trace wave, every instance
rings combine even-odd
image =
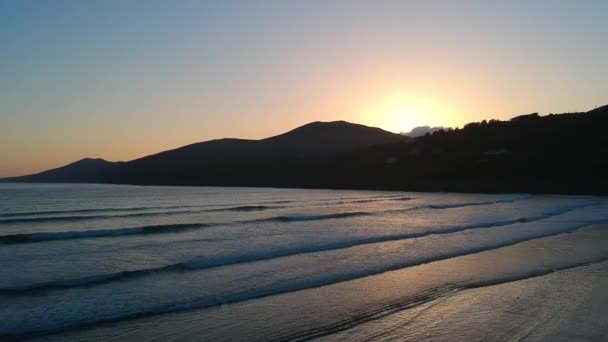
[[[60,216],[25,217],[0,219],[0,224],[15,223],[48,222],[60,222],[83,221],[95,219],[118,218],[148,217],[157,216],[163,216],[182,215],[222,211],[259,211],[263,210],[285,208],[280,206],[240,206],[238,207],[212,209],[186,210],[155,212],[143,212],[123,214],[93,215]]]
[[[61,210],[32,211],[5,213],[0,213],[0,222],[20,222],[3,220],[2,218],[13,218],[26,216],[24,219],[39,219],[28,217],[28,216],[45,215],[56,215],[115,212],[123,212],[153,210],[176,209],[219,207],[230,206],[232,204],[228,204],[185,205],[134,207],[118,207],[92,208]],[[276,208],[285,208],[280,206],[274,207],[267,207],[266,204],[286,204],[300,202],[296,200],[272,200],[270,201],[262,201],[258,202],[254,205],[238,205],[226,208],[210,209],[208,211],[246,211],[250,208],[253,210],[262,210]],[[353,198],[352,201],[342,201],[329,204],[364,203],[389,200],[409,200],[413,198],[409,197],[401,197],[397,195],[385,195],[381,196],[374,196],[362,198],[361,197]],[[59,216],[63,218],[71,219],[71,216]],[[109,217],[114,217],[114,215],[105,215]],[[96,218],[93,216],[86,216],[89,218]],[[329,203],[324,203],[321,205],[326,205]],[[49,217],[52,219],[55,217]]]
[[[156,212],[141,212],[122,214],[90,215],[58,216],[25,217],[0,219],[0,224],[13,223],[49,222],[59,221],[60,222],[83,221],[94,219],[103,219],[144,217],[163,216],[182,215],[202,213],[218,211],[248,211],[247,207],[253,207],[250,211],[254,211],[256,207],[260,210],[266,210],[260,206],[242,206],[240,207],[223,208],[213,209],[181,210]],[[272,207],[267,207],[267,209],[274,208]],[[282,207],[273,207],[277,209]]]
[[[370,215],[373,213],[363,212],[347,212],[345,213],[339,213],[323,215],[290,215],[276,216],[259,219],[228,222],[222,223],[195,223],[181,224],[159,225],[136,227],[74,231],[46,232],[13,234],[9,235],[0,235],[0,243],[9,244],[29,243],[56,240],[66,240],[87,238],[108,237],[115,237],[127,235],[177,232],[181,230],[192,229],[215,226],[248,223],[281,222],[313,221],[317,220],[334,219]],[[254,210],[264,210],[266,209],[234,208],[229,208],[225,210],[241,210],[245,211]]]
[[[6,213],[0,214],[0,217],[19,217],[23,216],[46,215],[69,214],[89,213],[112,212],[123,212],[136,211],[151,210],[174,209],[189,208],[202,207],[200,206],[177,205],[179,206],[157,206],[139,207],[117,208],[93,208],[83,209],[61,210],[37,211],[22,212]]]
[[[132,214],[116,214],[114,215],[108,212],[134,212],[152,210],[191,209],[229,206],[232,204],[209,204],[207,205],[186,205],[164,206],[133,207],[121,208],[93,208],[65,210],[33,211],[25,212],[0,213],[0,223],[4,222],[9,223],[14,222],[44,220],[65,219],[70,220],[70,219],[110,217],[128,217]],[[202,210],[193,212],[233,210],[238,211],[239,208],[256,207],[267,207],[261,204],[283,204],[296,202],[297,201],[282,200],[280,201],[267,201],[259,202],[261,205],[246,205],[223,208]],[[53,216],[29,217],[39,215],[56,215],[79,214],[87,214],[100,213],[108,213],[108,215],[102,215],[96,216],[90,215],[86,216],[82,215],[60,216]],[[155,213],[157,212],[147,213],[137,213],[136,215],[140,214],[144,215],[148,214],[155,215],[165,213]],[[177,211],[177,213],[187,213],[190,211]],[[284,208],[280,206],[275,207],[268,207],[268,209],[273,208]]]
[[[148,217],[155,216],[165,216],[189,214],[200,213],[210,211],[208,210],[184,210],[182,211],[174,211],[152,212],[135,213],[112,215],[88,215],[66,216],[40,217],[14,218],[4,219],[0,219],[0,224],[15,223],[49,222],[62,222],[83,221],[95,219],[116,218]]]
[[[246,206],[240,206],[225,208],[223,208],[213,209],[209,211],[233,211],[242,212],[259,211],[276,209],[280,209],[287,208],[286,206],[277,206],[255,205],[248,205]]]
[[[249,290],[229,296],[202,298],[198,300],[172,303],[149,308],[139,312],[119,314],[113,317],[103,317],[94,318],[84,321],[64,324],[60,326],[31,331],[16,332],[0,335],[2,337],[22,338],[81,328],[106,323],[119,322],[132,319],[172,313],[198,310],[221,305],[239,303],[271,296],[322,287],[423,264],[510,246],[530,240],[563,234],[582,227],[578,227],[565,231],[499,244],[485,248],[472,249],[468,251],[439,258],[415,262],[399,262],[372,270],[354,271],[340,276],[325,276],[317,279],[307,280],[294,284],[278,284],[274,287],[257,290]],[[488,280],[482,280],[461,284],[450,284],[432,289],[413,297],[407,297],[401,300],[383,305],[344,320],[336,324],[279,338],[298,341],[305,340],[343,330],[371,319],[379,318],[386,314],[421,304],[440,297],[449,293],[474,288],[494,285],[532,278],[570,269],[608,261],[608,256],[603,256],[582,260],[578,260],[555,266],[532,270]]]
[[[392,201],[408,201],[416,199],[412,197],[397,197],[399,198],[395,198],[389,199]]]
[[[580,208],[579,206],[566,209],[559,210],[543,215],[515,219],[482,224],[476,224],[426,230],[421,232],[387,235],[383,236],[362,238],[351,240],[295,247],[278,250],[268,250],[258,253],[215,258],[201,258],[159,267],[130,271],[125,271],[89,277],[57,281],[22,287],[6,288],[0,288],[0,294],[26,295],[31,292],[45,291],[77,287],[98,285],[111,281],[120,281],[148,275],[154,273],[173,271],[190,271],[255,262],[290,256],[339,250],[364,245],[419,238],[434,235],[450,234],[469,230],[505,226],[517,223],[528,223],[542,220]],[[157,229],[162,232],[162,225],[154,228],[153,233]],[[571,229],[575,230],[590,223],[586,223]],[[201,228],[194,226],[190,228],[186,227],[180,229],[190,229]]]
[[[267,342],[292,341],[306,341],[344,331],[359,325],[370,321],[379,319],[400,311],[416,307],[455,293],[461,290],[459,287],[452,285],[434,287],[414,296],[408,296],[398,300],[390,301],[374,307],[368,308],[363,312],[359,312],[353,316],[349,316],[335,323],[303,331],[292,333],[288,333],[274,338],[266,339]]]
[[[503,203],[511,203],[522,200],[528,199],[531,196],[522,197],[511,199],[504,199],[492,201],[476,202],[467,202],[461,203],[445,204],[429,205],[425,207],[432,209],[446,209],[466,207],[475,206],[480,206],[496,204]]]
[[[310,221],[345,218],[361,216],[367,216],[375,214],[371,212],[344,212],[342,213],[338,213],[315,215],[286,215],[245,221],[243,222],[289,222]]]
[[[73,288],[95,286],[114,281],[123,281],[128,279],[165,271],[176,270],[182,269],[181,264],[174,264],[163,267],[148,269],[125,271],[107,274],[95,275],[87,277],[77,278],[27,286],[8,288],[0,288],[0,295],[27,295],[33,293],[45,292],[60,289],[69,289]]]
[[[46,232],[13,234],[9,235],[0,235],[0,243],[9,244],[29,243],[56,240],[66,240],[87,238],[108,237],[117,237],[127,235],[177,232],[182,230],[216,226],[249,223],[280,222],[314,221],[317,220],[334,219],[370,215],[374,214],[367,212],[347,212],[322,215],[291,215],[275,216],[259,219],[227,222],[221,223],[195,223],[181,224],[159,225],[136,227],[74,231]],[[229,208],[225,210],[265,210],[263,209],[252,209]]]
[[[375,212],[349,212],[315,215],[287,215],[275,216],[251,220],[247,220],[219,223],[196,223],[161,225],[157,225],[137,227],[72,231],[28,233],[5,235],[0,235],[0,243],[9,244],[29,243],[56,240],[66,240],[87,238],[108,237],[119,237],[125,235],[178,232],[183,230],[214,226],[253,223],[279,222],[284,223],[306,221],[313,221],[331,219],[338,219],[354,217],[378,215],[388,213],[401,212],[419,209],[422,207],[411,207],[403,209],[393,209]],[[521,218],[497,223],[500,225],[533,221],[546,218],[564,213],[568,211],[581,208],[592,205],[592,203],[585,203],[585,204],[555,211],[548,214],[535,217]],[[241,211],[267,210],[265,206],[247,206],[243,207],[224,208],[220,210]],[[477,228],[485,226],[494,226],[494,223],[484,223],[484,224],[464,227],[467,229]],[[478,202],[472,205],[480,205]],[[449,229],[443,229],[448,233]],[[278,207],[268,207],[273,209]]]
[[[15,213],[9,214],[4,214],[6,218],[0,218],[0,224],[21,223],[46,222],[62,222],[83,221],[95,219],[146,217],[157,216],[183,215],[210,212],[235,211],[236,212],[246,212],[288,208],[287,206],[246,205],[240,206],[222,208],[191,210],[161,211],[163,212],[141,212],[121,214],[84,215],[58,216],[20,217],[22,215]],[[106,212],[102,209],[82,210],[84,211],[72,211],[76,213],[80,212],[85,213]],[[153,206],[148,208],[134,209],[124,209],[124,211],[152,210]],[[47,214],[62,213],[68,213],[68,211],[63,212],[59,211],[52,212],[43,212]],[[331,205],[339,203],[326,203],[325,205]],[[291,220],[284,218],[285,223]],[[185,205],[179,208],[186,208]],[[278,220],[283,220],[279,218]]]
[[[194,229],[212,226],[215,224],[193,223],[188,224],[180,224],[158,225],[109,229],[102,229],[78,231],[45,232],[33,233],[26,233],[6,235],[0,236],[0,243],[9,244],[16,244],[29,243],[53,240],[66,240],[86,238],[122,236],[128,235],[166,233]]]
[[[530,195],[509,199],[503,199],[490,201],[472,202],[451,203],[441,204],[433,204],[416,206],[400,209],[391,209],[384,211],[388,213],[391,212],[400,212],[417,210],[424,209],[431,209],[436,210],[451,209],[469,207],[482,206],[498,204],[503,203],[512,203],[517,202],[529,199],[533,196]]]
[[[403,298],[399,300],[389,302],[369,309],[364,312],[359,312],[354,316],[348,317],[335,323],[300,332],[291,333],[266,340],[269,341],[305,341],[341,332],[370,321],[379,319],[401,311],[416,307],[459,292],[477,288],[499,285],[541,277],[554,273],[583,267],[587,267],[608,261],[608,256],[582,261],[564,264],[549,268],[534,270],[488,280],[478,280],[467,284],[439,286],[428,290],[414,296]]]
[[[372,203],[378,202],[397,201],[407,201],[415,199],[411,197],[382,197],[380,198],[357,199],[330,202],[326,202],[318,205],[334,205],[349,204]]]
[[[3,214],[5,218],[0,218],[0,224],[28,223],[41,222],[64,222],[83,221],[97,219],[128,218],[195,214],[209,212],[231,211],[244,212],[288,208],[284,206],[247,205],[230,207],[209,209],[208,206],[186,206],[164,207],[130,208],[124,208],[119,210],[128,211],[135,211],[159,209],[198,208],[204,207],[207,209],[165,211],[157,212],[140,212],[120,214],[85,215],[55,216],[21,217],[24,213],[15,213]],[[431,205],[389,210],[376,212],[358,212],[353,216],[372,215],[377,213],[396,212],[407,210],[413,210],[425,208],[430,209],[445,209],[496,204],[513,202],[528,198],[528,197],[482,202]],[[318,219],[352,217],[351,213],[336,213],[338,214],[316,215],[308,217],[304,215],[283,216],[274,218],[246,221],[249,222],[272,221],[285,222],[314,220]],[[355,203],[365,203],[381,201],[408,201],[414,199],[410,197],[396,197],[384,198],[380,199],[346,201],[325,203],[317,205],[333,205]],[[37,212],[46,214],[71,213],[88,213],[103,212],[116,209],[84,209],[72,211],[57,211]],[[267,203],[282,203],[286,201],[275,201]]]

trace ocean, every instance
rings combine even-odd
[[[0,339],[64,341],[178,341],[201,340],[205,341],[402,340],[559,340],[574,336],[600,340],[608,336],[608,293],[608,197],[511,194],[472,194],[254,188],[176,187],[76,184],[5,184],[0,184]]]

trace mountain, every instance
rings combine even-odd
[[[332,182],[339,187],[348,187],[353,184],[369,188],[429,191],[478,192],[518,192],[580,194],[599,194],[608,195],[608,105],[588,112],[541,115],[535,113],[518,116],[508,121],[492,120],[466,124],[462,129],[447,129],[436,131],[429,135],[411,139],[406,143],[366,147],[337,158],[331,169],[343,165],[348,165],[350,169],[359,170],[356,175],[347,173],[335,177]]]
[[[283,134],[260,140],[232,139],[221,139],[197,143],[137,159],[129,162],[114,163],[99,159],[84,159],[62,167],[32,175],[4,179],[4,181],[23,182],[89,182],[112,183],[153,184],[207,184],[217,178],[216,171],[224,175],[226,168],[259,166],[276,162],[324,160],[350,150],[368,146],[398,142],[407,139],[402,136],[379,129],[341,121],[334,122],[315,122],[302,126]],[[228,174],[239,170],[227,170]]]
[[[2,179],[2,181],[19,182],[91,182],[91,181],[102,182],[110,180],[107,176],[111,173],[114,168],[121,164],[120,162],[111,162],[98,158],[85,158],[62,167],[57,168],[31,175],[19,177],[13,177]]]
[[[603,105],[605,106],[597,107],[589,112],[591,113],[598,112],[608,113],[608,105]]]
[[[541,115],[536,113],[521,115],[507,121],[493,120],[470,123],[459,129],[441,129],[425,135],[411,138],[377,129],[345,122],[312,123],[280,135],[260,140],[223,139],[193,144],[123,163],[112,163],[101,160],[86,159],[64,167],[34,175],[9,179],[10,181],[89,182],[152,185],[194,185],[404,190],[418,191],[489,192],[510,192],[608,195],[608,105],[588,112]]]
[[[360,147],[396,142],[404,140],[402,136],[379,129],[341,121],[333,122],[315,122],[302,126],[283,134],[260,140],[230,139],[221,139],[198,143],[148,156],[131,162],[133,164],[173,163],[182,164],[194,161],[208,162],[229,161],[245,161],[309,159],[332,157],[337,154]]]

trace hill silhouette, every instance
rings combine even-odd
[[[302,126],[283,134],[260,140],[232,139],[220,139],[197,143],[162,152],[127,162],[109,162],[102,159],[87,158],[65,166],[32,175],[4,179],[4,181],[25,182],[84,182],[107,183],[160,184],[208,184],[212,181],[219,181],[216,174],[235,175],[253,165],[280,163],[284,161],[311,161],[328,159],[350,150],[373,145],[404,141],[405,137],[376,128],[340,121],[333,122],[315,122]],[[256,175],[243,175],[245,179]]]
[[[353,149],[373,145],[390,143],[405,140],[402,136],[379,129],[341,121],[333,122],[315,122],[302,126],[283,134],[260,140],[251,140],[227,138],[197,143],[134,160],[131,164],[151,164],[155,162],[174,162],[179,164],[192,162],[193,160],[204,161],[269,160],[296,159],[311,159],[329,157]]]
[[[363,180],[373,180],[368,187],[432,191],[483,192],[522,192],[579,194],[608,194],[608,105],[585,113],[551,114],[543,117],[535,113],[519,116],[507,121],[491,120],[467,124],[461,129],[438,130],[431,134],[410,140],[406,143],[365,148],[341,157],[335,165],[347,165],[360,171],[365,177],[354,179],[340,178],[346,184]]]
[[[223,139],[194,144],[123,163],[116,163],[87,159],[53,170],[34,175],[7,179],[11,181],[84,182],[117,183],[127,184],[243,186],[372,189],[429,191],[486,192],[520,192],[582,194],[608,194],[608,105],[585,113],[551,114],[543,117],[535,113],[518,116],[508,121],[492,120],[467,124],[461,129],[441,129],[416,138],[410,138],[377,129],[341,121],[328,123],[316,122],[295,129],[287,133],[261,140]]]
[[[100,158],[85,158],[61,167],[34,174],[21,177],[14,177],[2,179],[2,181],[21,182],[72,182],[76,183],[89,182],[100,182],[109,181],[108,175],[112,173],[114,168],[123,163],[120,162],[110,162]]]

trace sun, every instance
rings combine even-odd
[[[363,120],[368,124],[394,132],[409,132],[415,127],[427,125],[434,126],[447,126],[451,123],[449,111],[437,101],[435,101],[428,97],[410,94],[396,94],[398,95],[387,96],[372,104],[365,109],[363,115]]]

